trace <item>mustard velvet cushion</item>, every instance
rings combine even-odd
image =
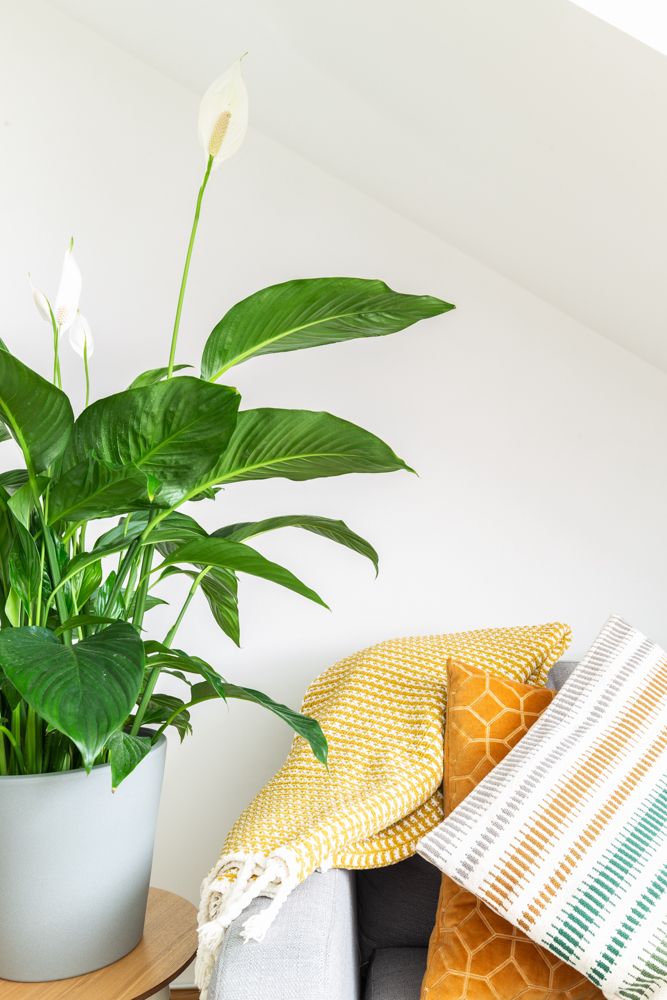
[[[443,875],[435,927],[430,940],[426,970],[420,1000],[546,1000],[592,1000],[602,994],[582,975],[533,942],[473,895]],[[495,676],[451,658],[448,662],[448,699],[445,741],[444,781],[445,813],[449,814],[508,753],[517,744],[552,701],[554,692]]]

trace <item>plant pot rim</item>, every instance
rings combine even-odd
[[[85,768],[79,768],[62,771],[42,772],[33,774],[21,775],[0,775],[0,783],[8,781],[28,781],[36,779],[54,779],[83,774],[89,777],[94,773],[98,773],[106,770],[110,770],[110,764],[106,763],[102,763],[94,766],[90,772],[86,772]],[[167,740],[165,734],[161,733],[156,741],[151,748],[147,757],[166,744]],[[146,729],[141,729],[139,735],[154,735],[154,731]]]

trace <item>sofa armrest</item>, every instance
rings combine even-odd
[[[213,1000],[327,1000],[360,1000],[355,883],[354,873],[340,870],[332,870],[326,873],[314,873],[289,896],[262,942],[244,941],[239,932],[246,919],[269,904],[267,899],[255,900],[242,916],[233,922],[225,937],[212,979],[209,996]]]

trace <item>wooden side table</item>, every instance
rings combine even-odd
[[[0,979],[0,1000],[144,1000],[149,997],[168,996],[168,984],[180,974],[194,958],[197,946],[196,923],[196,909],[189,901],[164,890],[150,888],[143,939],[135,949],[116,963],[79,977],[42,983],[21,983]]]

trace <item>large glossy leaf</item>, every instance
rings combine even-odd
[[[279,477],[295,480],[304,480],[354,473],[380,473],[403,469],[413,471],[380,438],[354,424],[325,412],[264,408],[239,412],[236,429],[225,452],[206,485]]]
[[[116,790],[121,783],[138,765],[151,750],[151,741],[149,737],[141,736],[133,736],[123,731],[116,731],[110,738],[107,745],[111,770],[112,790]]]
[[[0,667],[34,711],[55,729],[67,736],[80,750],[86,768],[90,769],[112,733],[123,725],[135,704],[142,683],[144,660],[143,643],[133,627],[124,622],[110,626],[92,637],[71,645],[64,645],[47,629],[32,627],[0,630]]]
[[[126,391],[99,400],[83,412],[76,422],[66,461],[68,468],[93,456],[112,466],[135,466],[161,484],[160,500],[170,504],[176,503],[194,485],[202,481],[224,451],[234,428],[240,398],[236,390],[223,386],[210,385],[192,377],[182,377]]]
[[[177,547],[165,560],[163,565],[175,565],[184,563],[228,569],[237,572],[244,572],[274,582],[307,598],[327,608],[327,606],[317,593],[303,583],[287,569],[267,559],[249,546],[221,538],[206,537]]]
[[[260,290],[234,306],[215,327],[207,340],[202,359],[202,378],[214,381],[231,367],[253,356],[320,346],[353,339],[386,335],[403,329],[418,321],[451,310],[454,306],[434,297],[401,294],[392,290],[383,281],[343,277],[329,277],[288,281]]]
[[[301,528],[343,545],[368,558],[373,563],[377,575],[378,567],[378,556],[376,550],[364,539],[353,531],[342,521],[319,516],[307,515],[283,515],[254,522],[244,522],[223,527],[213,532],[213,537],[223,537],[235,541],[241,541],[272,530],[289,527]]]
[[[67,396],[5,350],[0,350],[0,418],[21,448],[26,459],[37,472],[45,471],[63,451],[71,434],[73,423],[73,412]]]
[[[93,458],[88,458],[69,469],[52,487],[49,499],[49,522],[52,524],[59,520],[80,520],[113,516],[133,509],[138,503],[148,504],[146,473],[132,464],[115,468]]]

